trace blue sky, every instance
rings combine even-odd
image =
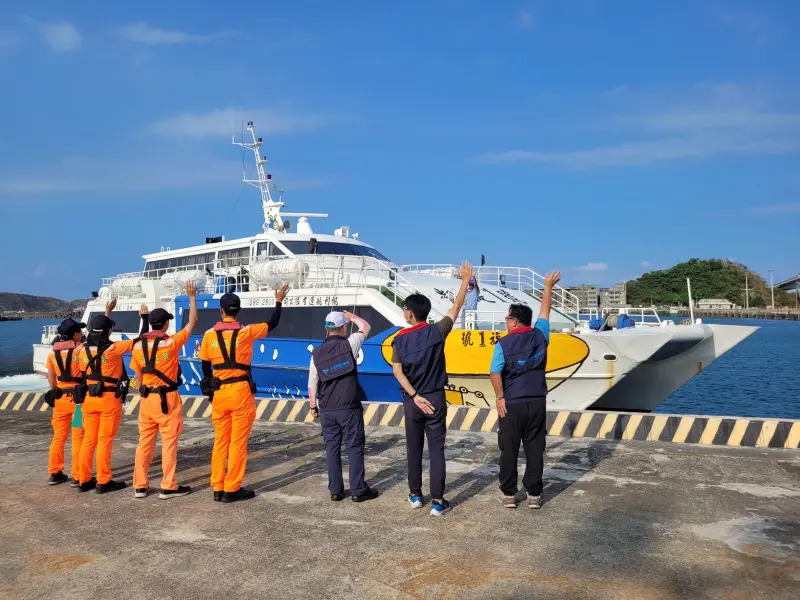
[[[255,120],[275,179],[287,189],[288,210],[326,211],[332,218],[315,224],[320,233],[345,224],[398,263],[453,262],[486,254],[489,263],[531,266],[537,270],[562,269],[566,283],[610,283],[695,256],[732,258],[778,280],[800,271],[796,245],[800,215],[800,39],[800,3],[792,1],[727,1],[544,0],[528,2],[429,1],[400,3],[295,1],[291,3],[215,2],[5,2],[0,8],[0,272],[0,290],[85,298],[103,276],[141,268],[143,253],[199,243],[208,235],[242,236],[261,230],[258,191],[241,186],[241,153],[230,145],[230,121]]]

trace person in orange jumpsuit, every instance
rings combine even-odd
[[[149,492],[149,481],[148,474],[156,443],[156,437],[160,432],[162,447],[161,453],[162,477],[159,498],[164,500],[187,495],[191,492],[191,487],[178,485],[176,478],[178,439],[183,427],[182,402],[179,392],[180,378],[179,352],[188,340],[197,322],[196,290],[194,281],[186,284],[185,291],[189,298],[190,306],[188,321],[184,328],[170,337],[166,332],[173,315],[160,308],[150,311],[149,320],[152,331],[145,333],[133,347],[131,363],[140,394],[139,413],[138,421],[140,437],[135,457],[134,478],[134,498],[145,498]]]
[[[256,414],[255,387],[251,373],[251,365],[254,341],[267,336],[279,323],[282,303],[288,292],[288,284],[275,292],[276,305],[268,323],[242,325],[237,319],[241,306],[239,297],[232,293],[225,293],[220,299],[220,311],[222,320],[204,334],[199,353],[202,363],[204,377],[200,387],[212,403],[212,421],[215,431],[211,470],[211,484],[214,500],[226,503],[253,498],[256,492],[241,487],[246,468],[248,440]]]
[[[46,361],[47,375],[50,389],[45,395],[45,401],[53,410],[51,421],[54,433],[50,448],[48,461],[49,485],[55,485],[70,481],[70,487],[79,486],[79,453],[84,431],[81,427],[71,427],[76,406],[82,401],[81,373],[77,362],[77,352],[80,348],[83,335],[81,330],[87,326],[68,317],[58,327],[58,337],[54,340],[53,348]],[[71,479],[63,473],[66,441],[72,429],[71,458]]]
[[[100,494],[125,489],[126,483],[112,480],[111,463],[112,445],[119,428],[129,383],[122,356],[131,351],[137,339],[110,342],[109,338],[115,324],[109,317],[116,304],[115,298],[106,305],[105,315],[94,315],[90,320],[86,344],[79,350],[78,361],[87,390],[82,407],[84,434],[80,452],[80,481],[79,492],[85,492],[96,487],[96,493]],[[140,312],[142,318],[141,335],[149,330],[147,305],[142,305]],[[92,466],[96,448],[97,479],[92,476]]]

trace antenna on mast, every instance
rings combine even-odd
[[[253,180],[247,178],[247,174],[243,171],[243,182],[253,186],[259,188],[262,200],[262,207],[264,218],[263,229],[265,233],[272,231],[283,231],[291,225],[287,221],[285,225],[280,210],[284,205],[282,198],[283,190],[274,185],[271,174],[265,174],[264,165],[268,162],[267,158],[260,153],[263,142],[261,137],[257,138],[254,132],[254,121],[247,121],[247,128],[253,142],[245,142],[242,130],[242,141],[238,142],[234,139],[233,144],[243,148],[243,154],[245,148],[252,150],[256,163],[257,179]],[[284,216],[317,217],[327,217],[327,214],[317,213],[284,213]],[[270,189],[277,191],[279,195],[279,201],[274,201],[270,193]]]

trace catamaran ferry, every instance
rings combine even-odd
[[[284,212],[283,193],[264,170],[268,160],[262,154],[262,140],[248,122],[249,139],[232,142],[254,154],[257,178],[242,180],[260,191],[264,218],[263,233],[239,239],[205,238],[205,243],[177,250],[167,249],[144,255],[143,270],[105,278],[85,310],[84,322],[103,310],[111,297],[118,298],[113,339],[125,339],[137,336],[140,304],[164,308],[176,315],[169,332],[182,328],[188,316],[188,298],[181,293],[187,280],[197,282],[199,322],[180,359],[186,394],[200,395],[201,364],[197,354],[203,333],[219,320],[219,297],[230,290],[240,295],[242,302],[241,323],[266,322],[275,302],[274,290],[287,282],[292,288],[283,305],[280,325],[272,335],[255,343],[251,370],[260,398],[306,399],[310,352],[324,340],[323,317],[331,310],[349,310],[371,323],[371,334],[358,355],[359,379],[370,401],[402,401],[391,367],[391,341],[404,324],[401,305],[411,293],[423,293],[432,300],[431,319],[438,320],[450,309],[459,283],[456,265],[404,265],[395,263],[343,225],[331,234],[315,234],[308,219],[323,218],[328,214]],[[599,331],[587,327],[594,310],[580,306],[577,297],[559,286],[554,289],[547,368],[548,404],[552,410],[609,409],[648,412],[729,349],[758,329],[753,327],[663,322],[654,311],[635,309],[635,327],[615,328],[613,314]],[[504,335],[504,318],[511,303],[525,303],[538,313],[544,278],[529,268],[480,265],[475,271],[481,292],[477,311],[463,311],[445,345],[448,375],[447,400],[453,405],[493,406],[489,367],[494,344]],[[41,343],[34,345],[34,371],[43,373],[56,329],[51,326],[44,329]]]

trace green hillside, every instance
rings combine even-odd
[[[750,307],[762,307],[770,304],[770,287],[760,275],[748,269],[745,265],[722,259],[691,259],[669,269],[645,273],[637,279],[627,282],[627,301],[634,306],[667,305],[688,305],[688,296],[686,282],[687,277],[691,279],[692,293],[694,300],[716,298],[726,299],[738,305],[745,306],[745,274],[748,273],[748,283],[750,290]],[[775,302],[777,306],[794,306],[794,300],[786,292],[775,289]]]

